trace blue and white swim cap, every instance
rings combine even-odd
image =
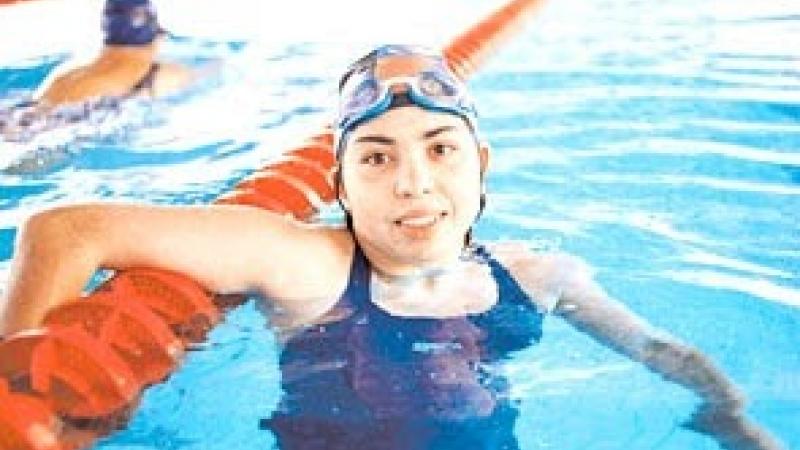
[[[109,45],[140,46],[150,44],[157,35],[163,31],[158,22],[155,10],[149,0],[107,0],[103,12],[103,19],[102,26],[104,34],[104,44]]]

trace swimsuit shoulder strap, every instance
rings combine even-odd
[[[496,304],[487,311],[477,316],[473,316],[472,321],[490,332],[486,342],[486,349],[489,354],[501,357],[512,351],[523,349],[540,339],[542,335],[542,323],[545,315],[536,305],[533,300],[522,288],[505,266],[492,256],[484,246],[479,245],[474,248],[474,255],[483,260],[489,265],[498,289],[498,298]]]
[[[505,266],[504,266],[495,258],[491,254],[484,245],[477,244],[474,248],[474,252],[475,256],[486,262],[490,267],[492,275],[498,287],[498,303],[511,302],[517,303],[522,302],[533,305],[532,299],[522,288]]]
[[[369,262],[358,243],[356,242],[347,286],[338,303],[347,303],[357,309],[369,303],[370,291],[370,266]]]
[[[141,80],[136,83],[131,89],[128,96],[133,96],[137,95],[143,91],[147,90],[152,94],[153,87],[158,70],[159,72],[160,64],[157,62],[153,62],[150,66],[148,70]]]

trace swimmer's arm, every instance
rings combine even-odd
[[[129,93],[131,87],[126,83],[120,82],[120,78],[112,74],[95,73],[83,68],[81,68],[58,77],[44,89],[37,99],[43,108],[54,108],[65,104],[82,102],[91,99],[104,96],[121,97]]]
[[[609,347],[643,364],[655,372],[694,391],[705,401],[738,409],[744,405],[744,396],[718,368],[702,353],[663,331],[658,330],[636,315],[619,301],[610,297],[594,280],[588,267],[577,258],[561,255],[557,270],[562,271],[561,282],[561,293],[554,311],[574,326]]]
[[[565,253],[534,253],[519,245],[496,246],[492,251],[504,264],[540,309],[553,312],[562,317],[577,328],[617,351],[645,365],[669,380],[680,384],[694,391],[705,401],[738,409],[743,405],[744,399],[741,393],[712,363],[705,355],[667,334],[656,329],[633,313],[620,302],[612,298],[595,282],[588,266],[578,258]]]
[[[559,273],[561,292],[554,312],[582,331],[592,336],[600,342],[642,364],[671,382],[677,383],[695,392],[703,401],[687,426],[696,431],[708,434],[713,437],[726,449],[780,449],[780,445],[764,430],[744,417],[745,395],[709,358],[698,350],[655,328],[633,313],[619,301],[610,297],[594,280],[586,264],[574,257],[560,255],[553,273]]]
[[[210,291],[227,293],[257,291],[277,298],[294,297],[299,298],[323,295],[331,277],[346,279],[347,263],[338,234],[297,224],[284,218],[256,208],[237,206],[162,207],[112,204],[91,204],[63,207],[45,211],[31,217],[19,234],[10,275],[0,307],[0,335],[38,325],[49,309],[78,296],[95,270],[100,267],[116,269],[140,266],[158,267],[183,273],[198,281]],[[316,264],[308,264],[311,257]]]

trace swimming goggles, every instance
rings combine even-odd
[[[465,119],[474,131],[477,116],[474,104],[468,93],[464,84],[449,70],[445,61],[441,54],[422,47],[387,45],[373,51],[353,64],[340,81],[340,101],[338,114],[335,124],[337,137],[341,138],[344,134],[359,124],[378,116],[394,106],[411,103],[428,110],[444,112],[457,115]],[[430,59],[431,64],[413,75],[380,79],[375,72],[378,59],[390,56],[420,56]],[[398,101],[398,97],[407,99]]]

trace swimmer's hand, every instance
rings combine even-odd
[[[738,405],[724,405],[717,403],[703,403],[698,407],[689,420],[681,426],[696,432],[708,435],[717,441],[723,449],[730,450],[783,450],[784,448],[779,442],[764,429],[756,423],[748,419]]]

